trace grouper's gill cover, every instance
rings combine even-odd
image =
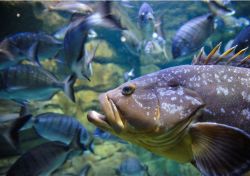
[[[171,128],[177,123],[187,118],[194,112],[203,104],[202,101],[197,94],[193,91],[189,89],[182,87],[178,82],[177,78],[171,77],[172,78],[162,77],[163,75],[158,76],[151,74],[146,77],[140,78],[129,82],[122,85],[110,94],[108,91],[107,95],[114,103],[117,107],[121,115],[123,120],[128,121],[126,122],[137,130],[148,131],[157,131]],[[123,92],[130,87],[134,87],[134,92],[129,96],[123,95]]]

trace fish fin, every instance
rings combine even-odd
[[[80,13],[73,13],[70,18],[70,22],[73,22],[79,19],[83,20],[86,19],[87,16]]]
[[[199,65],[203,63],[204,62],[203,59],[207,57],[204,50],[204,47],[202,47],[199,52],[197,56],[195,55],[192,61],[192,64],[195,65]]]
[[[23,106],[21,107],[25,106],[30,103],[28,100],[16,99],[10,99],[15,102],[21,106]]]
[[[204,48],[201,49],[197,56],[194,56],[192,63],[194,65],[231,65],[239,67],[250,68],[250,63],[249,58],[250,60],[250,55],[244,56],[245,53],[248,48],[246,48],[242,49],[235,54],[233,54],[235,50],[237,47],[237,45],[230,48],[225,51],[223,52],[225,53],[220,54],[219,51],[221,44],[220,42],[216,47],[213,48],[211,52],[207,55],[206,54],[205,55]]]
[[[217,46],[216,45],[208,55],[204,62],[204,65],[207,65],[212,58],[212,56],[214,56],[220,49],[222,42],[220,42]]]
[[[110,1],[104,1],[99,3],[97,9],[98,9],[97,12],[91,15],[86,19],[88,24],[92,27],[93,26],[99,26],[103,27],[116,29],[121,30],[125,29],[121,24],[120,20],[115,16],[111,14],[111,6],[112,2]],[[96,18],[100,18],[101,19],[96,20]]]
[[[70,99],[74,102],[75,102],[74,87],[73,87],[76,80],[76,76],[77,75],[73,74],[69,76],[65,79],[64,84],[64,91],[65,93],[69,98]]]
[[[250,55],[247,55],[247,56],[243,58],[237,66],[239,66],[243,64],[249,60],[250,59]]]
[[[232,53],[233,53],[233,52],[237,46],[233,46],[235,47],[232,47],[224,51],[225,52],[220,55],[219,56],[216,60],[214,64],[218,64],[220,62]]]
[[[13,148],[19,148],[19,130],[24,126],[26,122],[30,120],[31,116],[32,115],[27,115],[23,116],[19,118],[17,118],[11,126],[12,127],[3,134],[5,135],[3,135],[5,138]]]
[[[21,106],[20,109],[19,115],[21,116],[25,116],[25,115],[29,114],[29,110],[27,106],[27,104],[23,103],[25,104]]]
[[[230,175],[241,175],[250,169],[250,136],[246,133],[240,129],[221,124],[205,122],[203,123],[196,123],[192,125],[190,129],[190,133],[192,140],[192,149],[195,162],[197,167],[203,175],[207,176]]]
[[[100,41],[99,41],[92,51],[90,57],[88,57],[87,62],[89,65],[93,60],[94,58],[95,60],[96,52],[100,44]]]
[[[28,52],[28,56],[29,60],[34,61],[37,65],[41,66],[41,64],[39,60],[38,55],[39,42],[36,42],[33,44],[32,45],[29,49]]]
[[[234,55],[230,58],[228,60],[226,63],[227,65],[238,57],[244,55],[244,54],[248,48],[248,47],[245,48],[239,51]]]
[[[91,139],[91,140],[86,147],[87,147],[88,150],[93,154],[95,154],[94,149],[94,139]]]
[[[127,28],[122,26],[121,22],[120,21],[116,16],[109,14],[108,16],[107,14],[103,20],[103,24],[104,23],[108,25],[108,27],[113,28],[120,30],[126,30]]]

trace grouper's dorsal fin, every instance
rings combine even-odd
[[[193,65],[228,65],[240,67],[250,68],[250,55],[245,56],[245,52],[246,52],[248,48],[244,48],[239,51],[236,53],[234,53],[237,46],[234,46],[228,49],[221,54],[220,55],[220,51],[221,43],[220,43],[214,47],[207,56],[206,52],[205,54],[204,48],[201,48],[200,53],[199,51],[198,55],[195,55],[192,62]]]

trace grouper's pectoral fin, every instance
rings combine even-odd
[[[197,123],[192,125],[190,129],[190,133],[192,140],[192,149],[195,162],[197,167],[203,175],[208,176],[225,176],[230,175],[239,176],[246,172],[250,170],[250,136],[242,130],[232,127],[225,125],[214,123]]]

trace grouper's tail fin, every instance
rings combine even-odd
[[[76,80],[76,76],[77,75],[73,74],[69,76],[65,79],[64,84],[64,90],[65,94],[69,97],[68,98],[74,102],[75,102],[74,87],[74,85]]]
[[[234,46],[228,49],[221,54],[220,53],[221,42],[218,45],[214,47],[208,55],[205,52],[203,47],[198,54],[199,55],[195,55],[192,61],[192,64],[195,65],[228,65],[240,67],[250,68],[250,55],[245,55],[245,51],[246,52],[248,48],[245,48],[241,50],[234,54],[235,48],[238,46]]]

